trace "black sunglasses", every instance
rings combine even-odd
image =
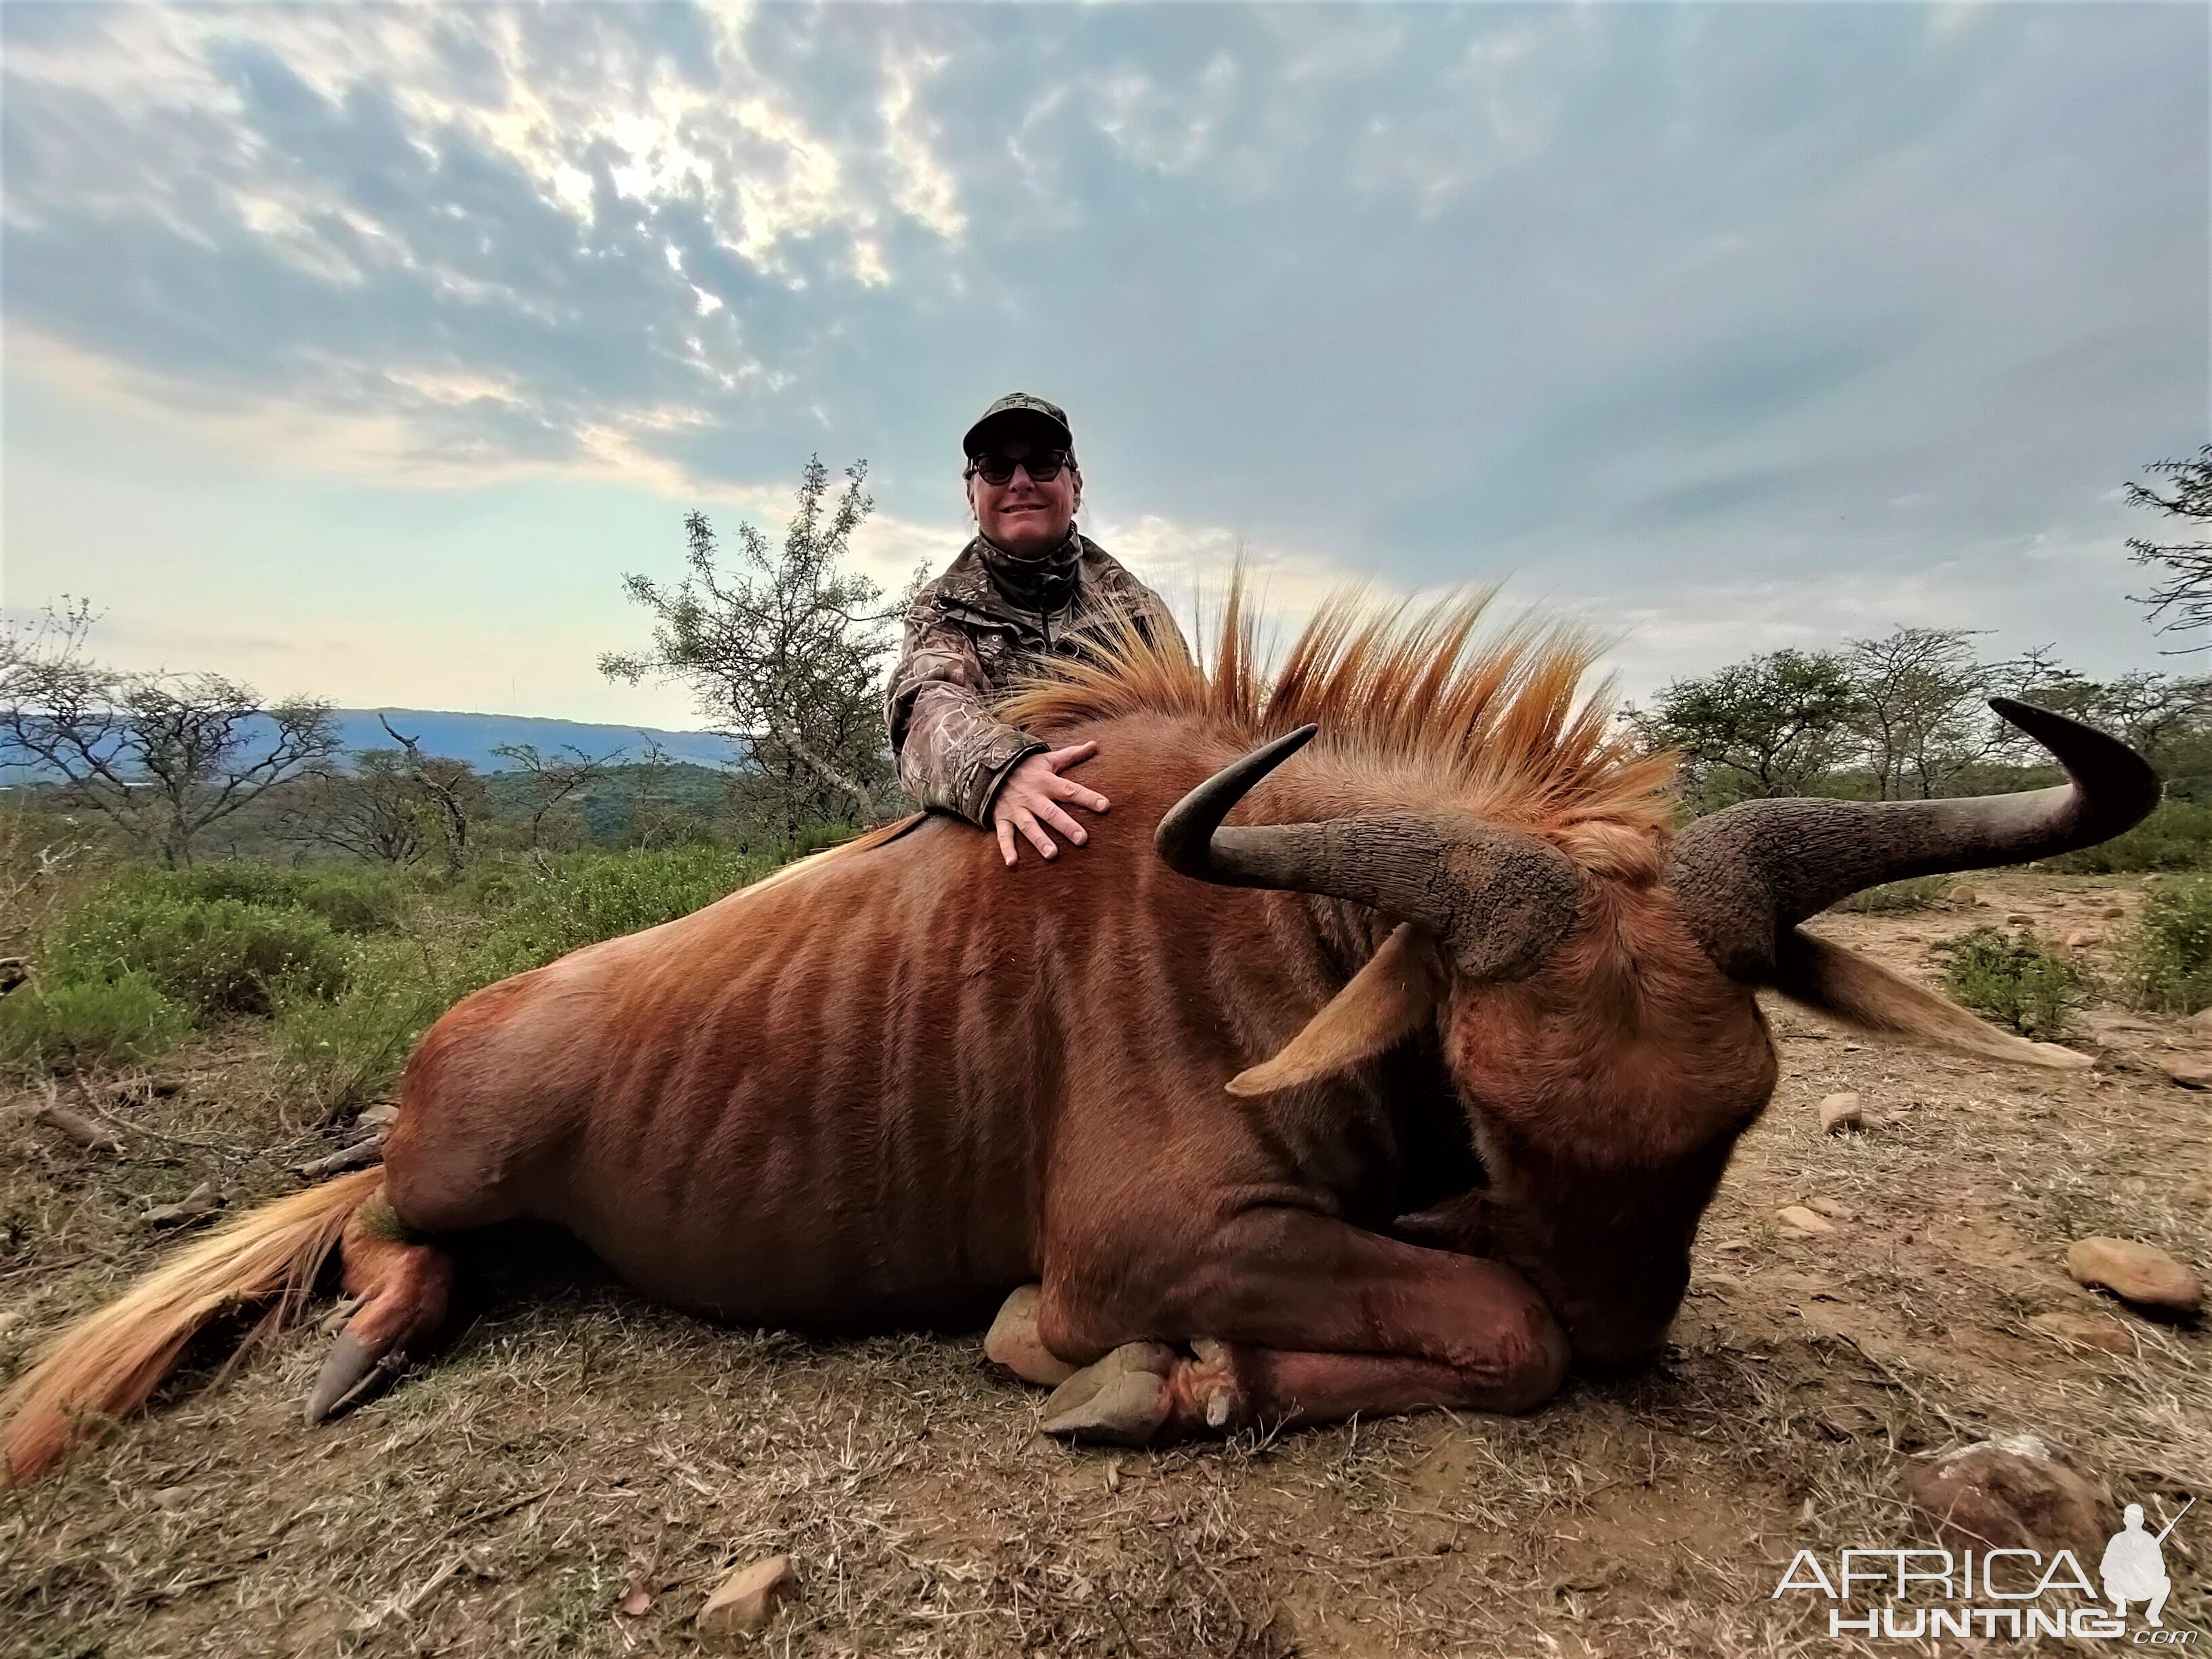
[[[1018,465],[1026,471],[1033,483],[1044,483],[1056,479],[1064,467],[1071,464],[1072,458],[1066,450],[1048,449],[1018,459],[997,453],[987,453],[972,459],[969,471],[994,487],[1009,483]]]

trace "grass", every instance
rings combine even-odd
[[[476,976],[483,982],[527,970],[583,945],[674,920],[714,902],[772,870],[781,860],[767,855],[746,855],[710,845],[625,854],[581,853],[510,865],[480,877],[471,890],[477,902],[497,912],[500,920],[483,947]]]
[[[280,983],[317,995],[333,995],[343,988],[350,975],[354,954],[328,921],[307,909],[268,907],[233,897],[191,898],[162,892],[126,881],[91,899],[63,918],[40,965],[57,982],[96,983],[139,973],[200,1016],[271,1013]]]
[[[180,870],[139,870],[125,878],[131,890],[189,902],[232,899],[258,908],[297,909],[319,917],[337,932],[352,934],[389,933],[400,926],[405,896],[399,878],[390,872],[345,866],[289,868],[255,863],[231,862],[200,865]]]
[[[1942,984],[1944,991],[1960,1004],[1989,1015],[2027,1036],[2045,1040],[2057,1036],[2069,1012],[2084,1000],[2089,987],[2087,977],[2070,959],[2050,950],[2027,931],[2010,934],[1985,924],[1931,947],[1929,953],[1942,963]]]
[[[344,993],[329,999],[288,981],[279,988],[275,1010],[276,1081],[308,1109],[313,1121],[333,1123],[388,1094],[416,1038],[453,1000],[449,988],[437,979],[426,958],[410,956],[404,948],[358,960]]]
[[[2212,866],[2212,806],[2189,800],[2170,798],[2161,801],[2142,822],[2120,836],[2096,846],[2047,861],[2043,867],[2066,873],[2118,873],[2193,871]]]
[[[125,972],[111,980],[46,985],[37,981],[0,1000],[0,1063],[37,1073],[141,1064],[167,1051],[181,1038],[189,1023],[187,1012],[143,972]]]
[[[2169,1013],[2192,1014],[2212,1004],[2212,878],[2154,890],[2148,896],[2138,925],[2123,945],[2124,974],[2129,998],[2139,1007]]]

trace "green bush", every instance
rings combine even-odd
[[[2120,836],[2099,845],[2047,861],[2042,867],[2072,873],[2105,873],[2194,870],[2212,866],[2212,806],[2191,800],[2170,798],[2162,801],[2143,821]]]
[[[475,887],[483,901],[504,912],[483,947],[476,976],[480,983],[536,968],[582,945],[663,923],[690,913],[769,872],[775,861],[717,848],[694,846],[649,852],[577,854],[507,868],[498,878],[485,877]]]
[[[2029,933],[2009,933],[1983,925],[1932,947],[1931,953],[1943,962],[1942,985],[1956,1001],[1991,1016],[2027,1036],[2046,1039],[2058,1033],[2069,1009],[2081,1001],[2087,990],[2087,977],[2069,960],[2048,950]]]
[[[1832,907],[1834,910],[1854,913],[1890,913],[1917,910],[1933,907],[1959,879],[1952,876],[1929,876],[1887,884],[1856,893]]]
[[[2200,879],[2148,895],[2140,922],[2123,943],[2124,987],[2130,1001],[2147,1010],[2190,1015],[2212,1004],[2212,879]]]
[[[349,988],[337,999],[325,999],[287,983],[278,988],[276,1024],[276,1074],[279,1084],[307,1103],[323,1123],[335,1121],[388,1092],[417,1038],[453,1000],[447,988],[431,983],[420,965],[371,958],[358,964]]]
[[[131,972],[106,981],[35,983],[0,1000],[0,1058],[10,1065],[38,1070],[143,1061],[168,1048],[183,1034],[187,1023],[185,1011],[143,973]]]
[[[336,867],[293,868],[244,862],[201,865],[181,870],[139,872],[130,884],[140,890],[188,901],[229,899],[266,908],[302,909],[319,916],[339,932],[356,934],[389,932],[399,926],[403,905],[402,889],[397,877],[385,871]]]
[[[95,897],[65,917],[55,933],[44,967],[53,982],[97,983],[143,973],[167,994],[201,1013],[270,1013],[281,981],[298,992],[330,996],[343,989],[350,975],[351,952],[327,921],[307,910],[258,906],[234,898],[186,899],[128,885]]]

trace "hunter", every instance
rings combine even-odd
[[[1163,600],[1074,526],[1083,486],[1066,415],[1054,404],[1017,392],[994,401],[964,435],[966,496],[979,532],[905,612],[903,652],[890,681],[885,719],[902,787],[923,806],[952,811],[994,833],[1006,865],[1015,866],[1021,838],[1048,860],[1057,854],[1054,832],[1080,847],[1088,833],[1066,808],[1106,812],[1108,799],[1062,775],[1097,751],[1092,741],[1058,749],[994,718],[988,703],[1030,659],[1080,652],[1085,633],[1117,616],[1129,617],[1150,638],[1182,637]]]

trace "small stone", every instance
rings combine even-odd
[[[392,1103],[377,1103],[365,1108],[358,1114],[355,1121],[356,1127],[365,1129],[387,1127],[399,1116],[399,1108]]]
[[[2064,943],[2068,949],[2079,951],[2094,947],[2099,942],[2099,935],[2091,930],[2079,929],[2067,935]]]
[[[2038,1437],[2020,1434],[1972,1444],[1910,1466],[1904,1481],[1913,1499],[1935,1519],[1944,1540],[1954,1549],[2026,1548],[2050,1555],[2063,1548],[2073,1550],[2078,1560],[2096,1559],[2113,1529],[2112,1498],[2100,1482],[2092,1482]]]
[[[1992,901],[1984,896],[1977,896],[1972,901],[1972,904],[1977,908],[1994,908]]]
[[[1027,1380],[1053,1386],[1066,1381],[1080,1369],[1060,1359],[1043,1346],[1037,1328],[1042,1287],[1026,1284],[1009,1294],[985,1337],[984,1348],[987,1359]]]
[[[2112,904],[2104,908],[2100,914],[2102,918],[2107,920],[2124,920],[2126,914],[2124,907],[2118,904]]]
[[[2212,1052],[2203,1050],[2185,1050],[2158,1057],[2158,1066],[2169,1080],[2182,1087],[2195,1090],[2212,1089]]]
[[[1823,1197],[1817,1197],[1808,1200],[1806,1206],[1820,1215],[1837,1220],[1856,1220],[1856,1212],[1838,1200]]]
[[[177,1203],[151,1207],[142,1213],[142,1223],[149,1227],[163,1228],[182,1225],[211,1214],[222,1207],[226,1199],[212,1181],[204,1181]]]
[[[1820,1124],[1825,1133],[1832,1135],[1864,1129],[1867,1126],[1867,1119],[1859,1094],[1851,1091],[1830,1094],[1819,1103]]]
[[[702,1632],[717,1636],[754,1634],[764,1628],[776,1609],[795,1587],[796,1575],[789,1556],[780,1554],[757,1561],[733,1572],[712,1595],[697,1616],[696,1624]]]
[[[2135,1352],[2135,1340],[2124,1328],[2110,1319],[2068,1312],[2052,1312],[2032,1316],[2027,1322],[2033,1328],[2062,1345],[2093,1348],[2112,1352],[2130,1354]]]
[[[2029,927],[2033,925],[2035,918],[2029,914],[2015,912],[2007,914],[2006,920],[2008,925],[2021,927]]]
[[[1784,1227],[1805,1234],[1828,1234],[1836,1231],[1832,1222],[1813,1210],[1801,1206],[1789,1206],[1777,1211],[1777,1219]]]
[[[641,1577],[633,1576],[629,1582],[624,1595],[617,1605],[617,1612],[628,1618],[640,1618],[651,1610],[654,1599],[650,1590]]]
[[[2212,1038],[2212,1008],[2206,1008],[2191,1016],[2188,1023],[2192,1032],[2201,1036]]]
[[[2195,1313],[2203,1303],[2203,1284],[2194,1273],[2156,1246],[2098,1236],[2077,1240],[2067,1251],[2066,1264],[2069,1273],[2083,1285],[2106,1288],[2130,1304],[2184,1314]]]

